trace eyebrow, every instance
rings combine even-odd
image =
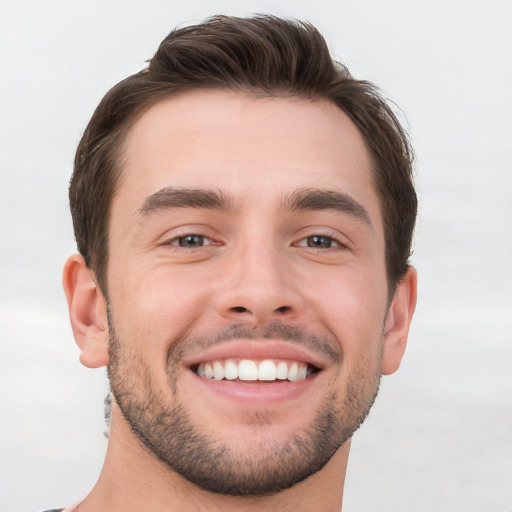
[[[148,216],[155,212],[177,208],[191,208],[217,210],[228,212],[233,212],[238,209],[234,200],[220,190],[179,188],[170,186],[162,189],[147,197],[138,212],[141,216]],[[284,196],[282,202],[282,208],[289,211],[298,210],[305,210],[316,211],[329,210],[344,213],[364,222],[371,228],[370,216],[365,208],[358,202],[347,194],[331,190],[317,189],[299,189],[288,196]]]
[[[328,210],[345,213],[365,223],[371,228],[372,226],[368,212],[360,203],[347,194],[331,190],[315,189],[301,189],[296,191],[289,196],[284,198],[283,203],[284,210],[306,210],[317,211]]]
[[[193,189],[170,187],[165,187],[146,198],[142,206],[138,211],[143,217],[159,211],[177,208],[191,208],[230,211],[236,210],[234,202],[220,190]]]

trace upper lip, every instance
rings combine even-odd
[[[249,359],[254,360],[277,359],[283,359],[296,361],[305,363],[319,369],[325,368],[325,360],[316,354],[312,354],[308,350],[290,342],[275,340],[261,339],[263,340],[252,339],[248,340],[232,340],[224,342],[184,360],[183,364],[188,367],[192,367],[201,363],[217,360],[232,359]]]

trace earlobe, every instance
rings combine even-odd
[[[94,368],[105,366],[108,362],[108,323],[105,299],[94,279],[91,271],[87,266],[82,255],[76,254],[69,257],[65,264],[63,272],[63,285],[67,300],[70,319],[75,340],[81,351],[80,360],[84,366]]]
[[[385,325],[382,368],[382,374],[386,375],[394,373],[399,367],[400,363],[405,351],[410,325],[416,304],[417,294],[417,275],[416,271],[413,267],[409,267],[403,279],[398,284],[388,314]]]

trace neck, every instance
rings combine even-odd
[[[322,512],[337,512],[341,511],[344,482],[350,445],[350,441],[346,443],[338,450],[325,467],[304,481],[284,491],[268,496],[239,497],[216,494],[203,490],[185,479],[169,468],[143,447],[131,431],[117,409],[114,408],[108,447],[104,465],[98,481],[90,493],[79,505],[79,512],[138,512],[142,510],[151,510],[155,512],[173,511],[186,512],[227,512],[243,510],[249,512],[268,512],[278,510],[282,512],[302,510],[322,510]]]

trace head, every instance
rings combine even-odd
[[[412,151],[406,134],[392,111],[375,86],[368,82],[354,79],[344,65],[333,60],[323,36],[311,25],[263,15],[247,19],[217,16],[199,25],[174,30],[162,42],[158,50],[145,69],[123,80],[107,93],[95,111],[78,146],[70,188],[70,203],[78,249],[91,269],[106,296],[108,288],[106,269],[109,251],[109,217],[112,199],[122,176],[123,144],[130,129],[143,112],[162,99],[197,89],[216,89],[241,92],[256,97],[295,97],[313,100],[323,99],[331,102],[348,115],[362,135],[371,158],[372,177],[380,200],[385,232],[386,266],[390,299],[396,286],[407,270],[417,209],[417,200],[412,180]]]
[[[239,495],[269,494],[284,490],[322,470],[347,442],[366,416],[377,393],[381,373],[395,372],[403,353],[415,301],[415,275],[408,262],[417,201],[411,179],[411,153],[405,135],[388,106],[371,84],[353,79],[347,69],[333,61],[320,34],[309,25],[268,17],[245,19],[216,17],[201,25],[175,30],[164,40],[146,69],[115,86],[99,104],[78,148],[70,191],[76,238],[83,258],[71,258],[64,278],[76,340],[82,348],[82,361],[89,366],[107,365],[115,401],[112,425],[129,425],[131,433],[152,457],[198,486],[211,492]]]

